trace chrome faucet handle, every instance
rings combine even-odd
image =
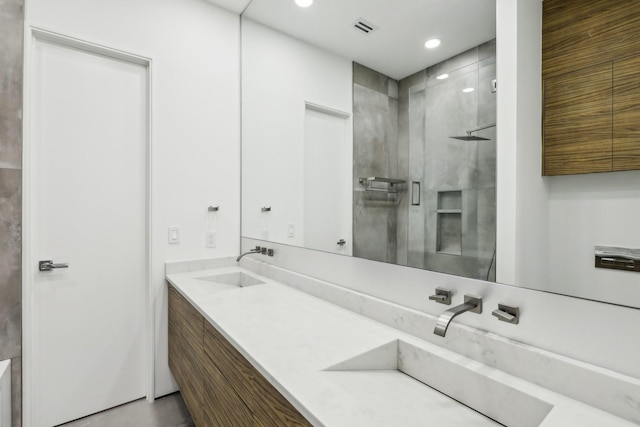
[[[437,287],[435,293],[436,291],[435,295],[433,295],[429,296],[429,300],[432,300],[437,302],[438,303],[447,305],[451,305],[451,303],[452,291],[451,291],[447,289]]]
[[[496,317],[501,321],[514,324],[519,324],[519,307],[507,306],[508,305],[499,304],[497,309],[492,311],[492,315]]]

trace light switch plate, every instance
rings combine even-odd
[[[206,247],[209,248],[215,248],[216,246],[216,232],[207,232],[205,235]]]
[[[168,232],[168,240],[169,244],[176,244],[180,243],[180,227],[169,227]]]

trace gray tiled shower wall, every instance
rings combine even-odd
[[[22,287],[21,278],[21,256],[22,164],[22,124],[23,38],[23,0],[0,0],[0,360],[12,359],[12,378],[13,426],[21,426],[21,349],[22,345],[21,302]]]
[[[491,90],[491,82],[495,77],[495,39],[480,45],[433,66],[397,81],[354,62],[354,255],[361,257],[482,279],[493,278],[495,265],[492,261],[495,247],[496,127],[474,133],[490,140],[469,142],[451,139],[477,127],[496,123],[496,96]],[[406,179],[410,190],[412,181],[421,182],[420,206],[412,206],[409,191],[397,199],[364,193],[357,182],[358,177],[374,175]],[[457,218],[438,221],[438,193],[454,191],[462,194],[462,211]],[[460,254],[442,253],[437,236],[455,237],[456,230],[442,229],[448,224],[458,228]],[[445,72],[449,74],[449,79],[438,81],[435,77]],[[468,93],[461,92],[465,87],[474,87],[475,91]]]
[[[354,154],[354,170],[353,248],[354,256],[375,260],[395,263],[397,259],[397,201],[394,196],[383,193],[365,192],[359,182],[360,177],[375,177],[398,178],[398,82],[373,70],[353,62]]]

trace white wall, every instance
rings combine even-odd
[[[594,245],[604,245],[640,248],[640,229],[634,220],[640,210],[640,171],[567,176],[541,177],[542,134],[541,123],[541,16],[542,4],[540,0],[498,0],[498,161],[498,281],[504,283],[620,304],[640,307],[640,275],[622,271],[595,269],[594,264]]]
[[[35,26],[117,49],[152,58],[152,139],[152,284],[156,318],[155,333],[155,391],[158,396],[176,390],[167,365],[167,322],[164,265],[165,260],[189,259],[233,255],[239,252],[240,118],[239,17],[201,0],[31,0],[27,2],[26,25]],[[204,234],[213,224],[217,219],[217,249],[206,249]],[[181,244],[168,245],[168,226],[181,226]],[[220,205],[217,218],[207,212],[208,205]]]
[[[640,226],[637,221],[640,210],[640,171],[623,172],[554,177],[547,178],[549,207],[549,239],[548,264],[550,280],[543,288],[549,290],[562,289],[563,293],[636,307],[640,307],[640,274],[616,270],[594,268],[594,246],[598,245],[640,248]]]
[[[533,287],[548,283],[548,270],[546,266],[548,242],[547,195],[544,181],[541,175],[541,128],[540,124],[541,110],[541,0],[497,0],[497,78],[499,82],[498,98],[497,159],[497,282]]]
[[[304,236],[304,175],[305,101],[348,113],[352,112],[352,65],[351,61],[275,31],[247,19],[242,22],[243,66],[242,87],[243,143],[242,163],[243,185],[243,227],[242,232],[244,236],[290,244],[302,245]],[[287,226],[290,222],[297,230],[294,237],[288,237]],[[352,146],[351,120],[349,119],[347,143]],[[265,214],[259,210],[266,206],[272,207],[272,212]],[[349,157],[347,164],[351,164],[353,158]],[[266,228],[269,235],[263,234]]]

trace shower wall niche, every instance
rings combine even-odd
[[[495,40],[485,43],[398,81],[354,63],[354,256],[486,280],[495,280],[496,186],[496,145]],[[369,195],[356,180],[369,174],[407,181],[409,190],[393,195]],[[420,195],[413,194],[418,188]]]

